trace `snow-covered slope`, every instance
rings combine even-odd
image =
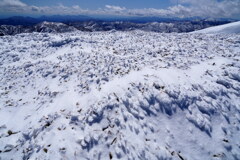
[[[35,29],[32,29],[36,32],[52,33],[61,33],[70,32],[77,31],[77,29],[71,26],[66,25],[66,24],[54,22],[48,22],[44,21],[44,22],[38,24],[33,27]]]
[[[40,33],[24,34],[13,36],[5,36],[0,38],[0,154],[0,159],[7,160],[14,159],[43,159],[50,160],[71,159],[132,159],[185,160],[224,159],[229,160],[240,159],[240,75],[240,35],[172,34],[161,34],[138,31],[130,32],[75,32],[59,34]]]
[[[216,34],[214,33],[234,34],[239,34],[240,32],[240,21],[236,22],[230,23],[227,24],[213,27],[211,27],[201,30],[193,32],[196,33],[211,33],[209,34],[213,33]]]

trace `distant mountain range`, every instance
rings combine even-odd
[[[27,26],[37,24],[44,21],[53,22],[59,22],[66,23],[77,22],[96,21],[113,22],[120,21],[138,23],[160,22],[174,22],[193,21],[209,21],[217,23],[222,22],[220,23],[228,22],[232,22],[236,20],[230,19],[204,19],[197,17],[189,18],[185,19],[175,18],[171,18],[151,17],[124,17],[116,16],[118,17],[108,16],[95,16],[75,15],[53,15],[51,16],[43,16],[36,18],[30,17],[16,16],[3,19],[0,19],[0,25],[22,25]]]
[[[96,18],[81,15],[77,16],[60,16],[57,15],[53,16],[44,16],[37,18],[16,16],[5,19],[0,19],[0,35],[13,35],[21,33],[41,32],[48,33],[60,33],[74,31],[78,30],[83,31],[104,31],[117,30],[122,31],[137,30],[135,29],[147,31],[162,32],[166,33],[175,32],[179,33],[184,32],[191,32],[197,30],[203,29],[208,27],[215,26],[228,23],[234,20],[228,20],[220,19],[222,20],[210,19],[200,19],[196,18],[188,19],[182,19],[172,18],[170,19],[154,17],[99,17],[94,17]]]
[[[0,25],[0,36],[9,35],[15,35],[21,33],[30,33],[34,32],[49,33],[62,33],[66,32],[77,31],[77,30],[75,27],[67,25],[62,23],[56,22],[48,22],[44,21],[44,22],[39,23],[35,25],[28,26],[16,25],[18,26],[10,25]]]
[[[82,15],[75,16],[65,15],[67,16],[54,15],[52,16],[42,16],[38,18],[29,17],[17,16],[7,18],[3,19],[0,19],[0,25],[19,25],[30,26],[44,21],[55,22],[67,22],[80,21],[84,21],[93,20],[94,18]]]

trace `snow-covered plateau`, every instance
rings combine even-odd
[[[183,160],[240,160],[240,34],[163,33],[157,33],[140,31],[136,31],[82,32],[78,31],[66,33],[27,33],[0,37],[0,160],[28,160],[95,160],[99,159],[106,160],[110,159]]]

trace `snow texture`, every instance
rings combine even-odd
[[[214,159],[235,160],[240,159],[240,48],[240,34],[197,34],[158,33],[139,31],[118,32],[114,31],[106,32],[78,32],[56,34],[52,33],[30,33],[0,37],[0,160],[41,159],[51,160],[100,159],[136,159],[169,160],[200,160]]]
[[[236,22],[235,22],[227,24],[211,27],[197,31],[194,31],[194,33],[201,33],[214,34],[218,33],[225,34],[239,34],[240,32],[240,21]]]

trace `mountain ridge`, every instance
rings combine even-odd
[[[91,20],[85,21],[76,21],[63,23],[61,22],[55,22],[43,21],[39,23],[31,25],[0,25],[0,36],[9,35],[14,35],[22,33],[40,32],[49,33],[61,33],[75,31],[79,30],[80,31],[91,31],[89,32],[98,31],[106,31],[115,30],[122,31],[137,30],[150,31],[162,33],[168,33],[175,32],[179,33],[186,32],[191,32],[197,30],[203,29],[209,27],[227,23],[228,22],[222,21],[204,21],[206,20],[198,21],[185,21],[163,22],[153,22],[143,23],[123,21],[107,21]]]

